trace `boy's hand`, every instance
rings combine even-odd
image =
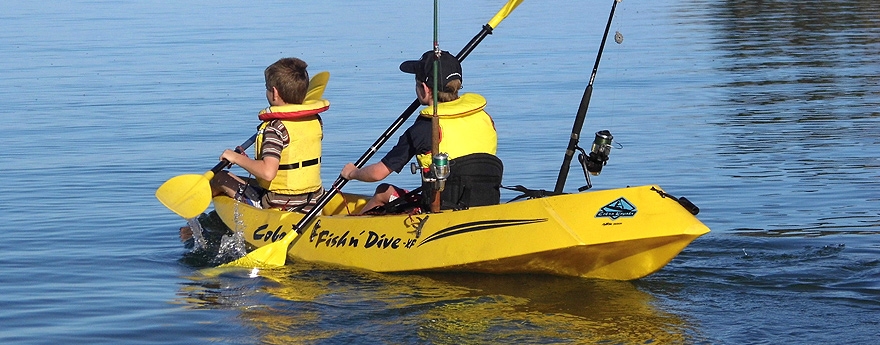
[[[242,157],[248,158],[248,156],[243,152],[239,153],[235,151],[227,149],[221,154],[220,159],[221,161],[225,159],[226,161],[230,162],[230,165],[237,164],[239,163],[238,159]]]

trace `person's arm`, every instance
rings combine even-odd
[[[271,181],[277,176],[282,152],[288,146],[290,141],[289,137],[291,133],[288,132],[281,120],[272,120],[267,126],[263,127],[263,134],[261,146],[262,153],[256,153],[260,159],[252,159],[243,154],[237,154],[233,151],[227,150],[221,155],[221,159],[226,159],[232,163],[240,166],[254,176],[259,179],[267,181]]]
[[[392,171],[381,161],[359,169],[354,164],[350,163],[345,165],[341,173],[342,177],[349,180],[357,180],[365,182],[374,182],[382,180],[389,176]]]
[[[238,165],[256,177],[268,181],[274,179],[277,174],[280,162],[276,157],[270,156],[260,160],[255,160],[231,150],[226,149],[219,159],[225,159],[231,163]]]
[[[382,180],[389,176],[391,172],[400,172],[410,159],[418,153],[422,153],[430,151],[431,139],[431,123],[430,119],[424,118],[420,118],[398,138],[398,142],[385,156],[381,161],[359,169],[354,164],[350,163],[346,164],[340,174],[344,178],[350,180],[357,180],[365,182],[374,182]]]

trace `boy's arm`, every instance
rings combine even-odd
[[[256,177],[263,180],[270,181],[274,179],[277,174],[280,162],[276,157],[268,156],[260,160],[255,160],[231,150],[226,149],[219,159],[225,159],[231,163],[238,165]]]

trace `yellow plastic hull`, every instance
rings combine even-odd
[[[365,203],[365,197],[353,195],[338,197],[325,208],[324,214],[314,221],[295,239],[288,252],[289,258],[360,268],[380,272],[423,271],[466,271],[496,273],[533,273],[621,280],[639,279],[661,269],[697,237],[709,232],[707,227],[675,201],[656,192],[657,186],[637,187],[569,194],[434,214],[375,216],[348,216]],[[227,197],[216,197],[214,201],[216,211],[230,228],[242,232],[250,245],[259,247],[278,240],[290,233],[303,214],[258,209],[238,203]]]

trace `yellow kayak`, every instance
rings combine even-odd
[[[620,280],[630,280],[644,277],[662,268],[696,238],[709,232],[708,227],[657,186],[641,186],[552,196],[455,211],[408,215],[354,215],[369,197],[349,194],[338,195],[323,209],[323,213],[295,238],[287,253],[289,258],[331,264],[380,272],[435,271],[465,271],[502,274],[519,273],[546,274]],[[225,224],[235,231],[241,231],[250,246],[261,247],[287,236],[304,214],[255,208],[224,196],[213,198],[216,211]]]

